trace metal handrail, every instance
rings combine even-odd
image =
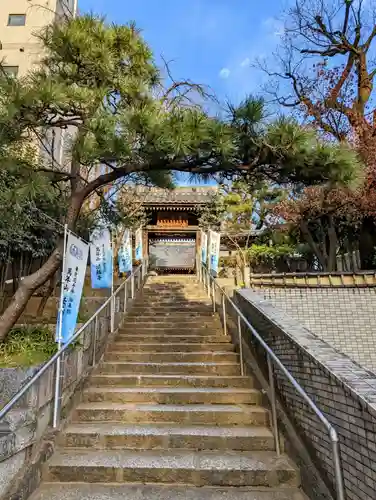
[[[131,280],[132,290],[132,300],[134,296],[134,280],[137,275],[141,278],[141,271],[144,271],[144,266],[141,264],[135,271],[130,274],[116,290],[89,319],[84,325],[80,327],[67,343],[56,352],[41,368],[11,399],[0,411],[0,422],[8,413],[20,400],[26,393],[40,378],[49,368],[55,364],[68,349],[80,336],[89,325],[98,318],[99,314],[107,307],[113,305],[115,297],[119,294],[121,290],[125,287],[125,293],[127,283]],[[55,403],[54,410],[54,427],[57,427],[58,422],[56,416],[57,407]],[[125,299],[124,310],[126,306],[126,292],[125,295]],[[112,307],[111,314],[114,314],[114,308]],[[142,276],[144,276],[144,272],[142,272]],[[95,351],[95,343],[94,345],[94,353]]]
[[[345,495],[343,473],[340,458],[339,441],[338,434],[335,428],[326,417],[302,387],[256,330],[213,276],[208,271],[204,264],[201,269],[200,278],[208,291],[208,296],[212,298],[214,312],[216,312],[215,287],[219,290],[222,297],[222,310],[225,333],[227,333],[226,311],[225,300],[229,302],[236,314],[238,319],[237,323],[239,339],[239,351],[241,367],[241,374],[244,375],[242,342],[243,340],[241,322],[243,322],[267,353],[267,358],[269,382],[269,386],[270,390],[268,396],[271,404],[272,420],[276,450],[277,454],[281,454],[278,424],[276,398],[274,378],[274,365],[276,365],[295,389],[309,406],[327,430],[332,446],[335,481],[337,494],[337,500],[345,500]]]

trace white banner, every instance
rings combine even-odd
[[[214,232],[215,231],[210,231],[210,249],[209,253],[210,253],[209,257],[210,261],[210,267],[209,265],[210,270],[214,272],[214,273],[218,273],[219,269],[219,265],[220,243],[220,233]]]
[[[135,258],[138,262],[143,260],[143,240],[142,242],[143,237],[143,233],[142,228],[139,228],[135,233]]]
[[[118,255],[119,271],[122,273],[127,273],[132,271],[132,235],[130,230],[125,230],[123,236],[121,245],[119,249]]]
[[[67,240],[64,268],[64,272],[62,278],[62,311],[59,311],[57,322],[56,335],[56,340],[66,344],[73,335],[76,327],[77,320],[85,277],[88,257],[89,247],[90,246],[69,232]],[[60,322],[60,314],[62,314],[62,318]]]
[[[109,229],[98,229],[91,234],[90,241],[91,274],[92,289],[112,288],[113,257],[111,242],[111,235]]]
[[[208,237],[206,232],[201,231],[201,260],[202,264],[206,266],[207,264],[207,255],[208,241]]]

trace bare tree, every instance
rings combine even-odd
[[[376,30],[376,0],[295,0],[294,5],[286,13],[282,43],[275,53],[273,69],[264,61],[258,62],[271,78],[267,90],[280,105],[296,109],[323,132],[341,141],[349,138],[368,148],[373,145],[376,128],[375,118],[376,114],[374,98],[374,80],[376,73],[376,63],[374,57]]]

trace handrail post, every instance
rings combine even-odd
[[[216,311],[216,300],[215,285],[214,278],[212,281],[212,293],[213,309],[214,314]]]
[[[59,406],[60,384],[61,362],[61,356],[59,356],[56,361],[55,378],[54,404],[53,411],[53,427],[55,430],[58,426],[59,422]]]
[[[125,313],[127,309],[127,283],[125,283],[124,288],[124,301],[123,312]]]
[[[241,372],[241,376],[245,375],[244,374],[243,354],[242,337],[241,318],[238,314],[238,334],[239,350],[240,360]]]
[[[111,298],[110,307],[110,332],[113,333],[115,328],[114,329],[115,323],[115,297],[113,297]]]
[[[96,351],[97,335],[98,321],[98,317],[95,318],[94,331],[93,348],[93,352],[92,365],[94,368],[96,361]]]
[[[278,419],[277,415],[276,398],[275,388],[274,375],[273,365],[271,360],[269,354],[267,354],[267,359],[269,379],[269,399],[271,404],[272,420],[272,424],[275,442],[276,452],[278,456],[281,454],[279,434]]]
[[[132,274],[131,277],[131,297],[133,300],[135,292],[134,274]]]
[[[211,293],[210,280],[210,276],[208,271],[206,270],[207,287],[208,298],[209,297],[210,299]]]
[[[225,297],[223,293],[222,296],[222,310],[223,324],[224,334],[227,335],[227,321],[226,310]]]
[[[338,436],[336,431],[332,428],[330,432],[330,438],[332,442],[333,457],[334,469],[335,480],[336,484],[337,500],[345,500],[345,494],[343,474],[340,457],[340,453]]]

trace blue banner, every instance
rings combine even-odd
[[[74,333],[76,326],[86,271],[89,249],[89,245],[69,232],[67,242],[64,266],[64,272],[62,278],[62,310],[58,314],[56,332],[56,341],[64,344],[68,342]],[[61,325],[60,323],[61,313],[62,315]]]
[[[121,273],[128,273],[132,271],[132,239],[130,230],[125,230],[123,236],[121,245],[119,249],[118,255],[119,271]]]
[[[111,243],[111,235],[109,229],[98,229],[91,234],[90,243],[91,276],[92,289],[112,288],[113,260],[113,255]]]
[[[135,258],[138,262],[143,260],[143,248],[142,239],[143,235],[142,228],[139,229],[135,231]]]

